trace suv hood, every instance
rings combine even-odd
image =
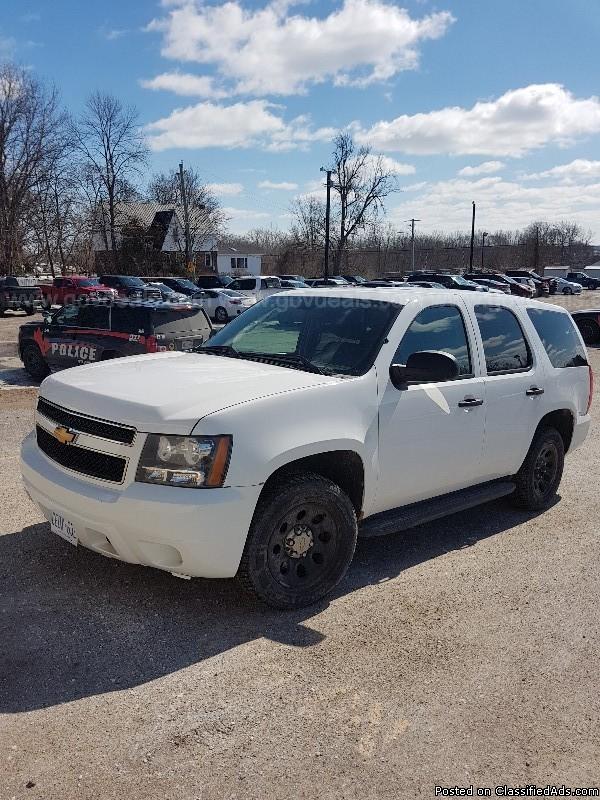
[[[221,356],[171,352],[121,358],[98,364],[83,365],[67,369],[46,378],[41,386],[40,395],[52,402],[69,409],[107,420],[132,425],[142,432],[189,434],[200,419],[216,411],[276,394],[339,382],[340,378],[315,374],[294,369]]]

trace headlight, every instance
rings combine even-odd
[[[213,488],[222,486],[226,477],[233,437],[226,435],[211,437],[187,437],[149,434],[144,445],[136,473],[136,481],[155,484],[194,488]]]

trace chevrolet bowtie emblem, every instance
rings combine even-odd
[[[53,435],[56,439],[63,444],[70,444],[74,442],[76,438],[76,434],[72,431],[67,428],[58,426],[53,430]]]

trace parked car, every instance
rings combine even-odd
[[[583,289],[581,284],[558,277],[552,279],[556,286],[556,292],[566,295],[570,295],[581,294]]]
[[[54,305],[60,306],[78,301],[97,300],[97,299],[114,300],[118,295],[116,290],[104,285],[95,277],[71,275],[67,277],[62,276],[56,277],[48,284],[40,284],[43,306],[47,309]]]
[[[573,270],[567,266],[559,267],[544,267],[544,278],[550,279],[557,278],[563,278],[568,281],[579,283],[584,287],[591,289],[596,289],[600,287],[600,279],[590,276],[584,271]]]
[[[201,289],[212,289],[227,288],[233,280],[229,275],[219,273],[219,274],[202,275],[196,276],[194,282]]]
[[[253,276],[238,278],[232,281],[227,288],[258,299],[261,299],[275,293],[282,291],[281,282],[279,276]]]
[[[330,277],[326,279],[322,277],[318,278],[307,279],[306,282],[311,288],[336,287],[351,286],[344,278],[338,277]]]
[[[549,279],[543,278],[533,270],[517,269],[506,269],[506,275],[515,279],[522,278],[529,278],[533,283],[537,296],[545,296],[549,295]]]
[[[232,289],[207,289],[193,296],[193,300],[200,300],[202,306],[209,316],[214,319],[219,323],[227,323],[232,319],[245,311],[258,301],[255,297],[245,295]]]
[[[480,278],[487,280],[491,280],[508,286],[512,295],[530,298],[534,297],[536,293],[535,288],[520,283],[513,278],[502,273],[482,272],[467,273],[465,277],[473,280]]]
[[[148,277],[142,278],[147,285],[152,285],[156,283],[160,283],[169,288],[184,298],[184,299],[192,296],[198,291],[198,287],[195,283],[188,279],[180,277],[166,276],[159,277]]]
[[[294,274],[286,274],[284,275],[279,275],[280,280],[285,280],[296,281],[306,283],[306,279],[305,276]]]
[[[415,286],[423,288],[430,288],[441,289],[445,288],[442,284],[434,281],[414,280],[406,283],[405,286]]]
[[[471,277],[472,282],[476,283],[485,287],[492,291],[499,292],[505,294],[511,294],[511,290],[508,284],[486,278],[479,278]]]
[[[132,276],[114,275],[103,274],[99,276],[99,280],[102,285],[107,286],[116,290],[119,297],[138,300],[147,299],[161,300],[161,293],[158,289],[149,287],[141,278]]]
[[[596,309],[585,309],[572,311],[571,314],[581,334],[583,339],[586,344],[598,344],[600,341],[600,308]]]
[[[6,310],[24,310],[27,315],[32,315],[42,307],[42,299],[41,290],[36,286],[21,286],[18,280],[15,276],[0,277],[0,316],[2,316]]]
[[[189,299],[187,295],[177,291],[164,283],[156,281],[146,281],[146,285],[151,288],[156,289],[160,292],[161,298],[164,301],[182,303],[180,302],[185,302]],[[196,287],[196,292],[198,291]]]
[[[206,341],[211,335],[212,327],[205,310],[189,303],[179,305],[153,301],[116,302],[114,303],[92,303],[67,305],[53,312],[45,312],[43,323],[28,323],[20,326],[18,342],[19,355],[27,372],[36,380],[41,380],[55,370],[137,354],[163,352],[173,350],[190,350]],[[131,379],[135,381],[135,369]]]
[[[479,291],[484,292],[488,291],[486,287],[481,286],[471,281],[464,278],[463,276],[450,273],[436,272],[425,272],[420,271],[409,273],[407,277],[407,282],[411,283],[414,281],[425,281],[438,283],[446,288],[467,291]]]
[[[302,281],[287,279],[280,278],[281,287],[285,289],[310,288],[303,279]]]
[[[355,285],[361,285],[367,282],[367,281],[363,276],[359,275],[348,275],[346,274],[341,276],[346,282]]]
[[[374,280],[372,281],[365,281],[359,285],[364,288],[398,288],[402,287],[406,288],[407,284],[403,282],[398,281],[384,280]]]
[[[25,487],[58,536],[113,558],[163,569],[182,577],[235,577],[262,600],[278,608],[298,608],[318,601],[341,581],[353,557],[357,536],[387,535],[503,496],[519,507],[540,513],[555,501],[563,470],[564,454],[582,445],[590,425],[591,375],[584,344],[568,313],[560,308],[501,295],[459,291],[353,289],[300,290],[266,298],[226,326],[195,352],[142,356],[68,370],[46,379],[40,388],[34,431],[22,442],[21,467]]]

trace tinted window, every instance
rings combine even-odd
[[[140,334],[150,333],[150,311],[145,307],[140,307],[124,305],[113,305],[111,312],[111,330],[118,332]]]
[[[242,279],[236,280],[229,284],[230,288],[234,289],[245,290],[254,290],[256,287],[256,279],[252,278],[247,279]]]
[[[507,307],[479,305],[475,307],[475,313],[482,337],[487,370],[488,374],[500,373],[528,369],[531,365],[531,355],[520,325],[514,314]]]
[[[109,321],[109,316],[110,310],[108,306],[94,305],[82,305],[79,310],[78,321],[78,327],[92,329],[102,329],[107,330],[110,328]]]
[[[63,326],[68,326],[72,327],[78,325],[79,310],[79,306],[73,305],[67,305],[62,308],[53,318],[54,323]]]
[[[261,288],[265,289],[272,288],[280,288],[280,282],[278,278],[268,278],[264,279],[261,279]]]
[[[276,294],[258,303],[228,324],[211,339],[205,347],[231,346],[243,357],[280,356],[301,357],[295,362],[302,368],[302,359],[306,359],[326,373],[357,375],[363,374],[371,368],[382,343],[401,307],[395,304],[379,301],[345,301],[339,298],[296,296],[284,297]]]
[[[587,359],[574,325],[570,317],[564,313],[530,308],[527,312],[541,340],[553,367],[562,368],[587,365]]]
[[[207,338],[210,331],[210,327],[202,310],[191,308],[193,309],[179,310],[172,309],[166,310],[154,310],[152,313],[152,320],[154,332],[165,334],[172,334],[191,331],[201,331],[205,333]]]
[[[394,363],[405,365],[409,356],[413,353],[426,350],[433,350],[445,352],[455,357],[459,367],[459,376],[465,377],[472,374],[472,368],[467,336],[462,315],[456,306],[433,306],[425,309],[418,314],[410,325],[403,337],[394,357]]]

